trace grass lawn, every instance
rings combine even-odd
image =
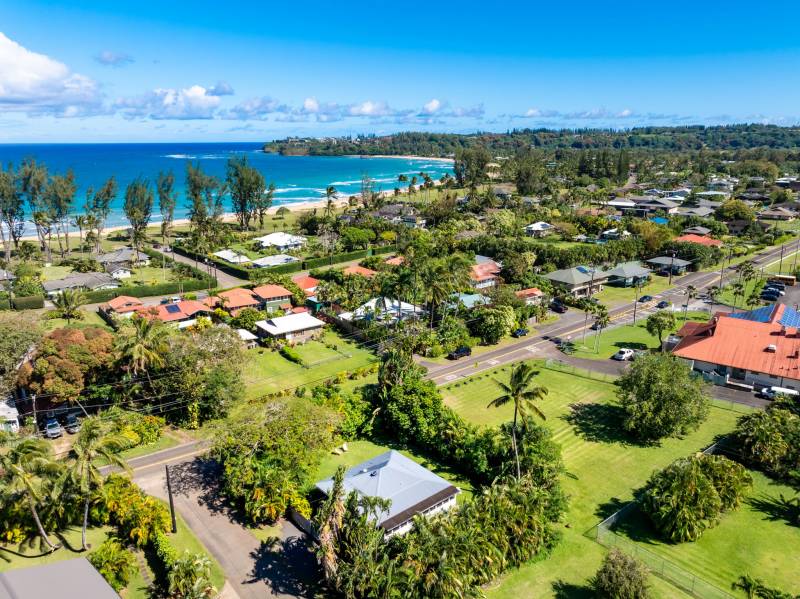
[[[62,279],[66,277],[72,273],[72,267],[68,266],[58,266],[55,265],[51,266],[46,266],[42,267],[41,274],[43,281],[50,281]]]
[[[246,399],[253,399],[267,394],[308,384],[319,384],[324,380],[344,371],[351,371],[365,366],[375,361],[376,357],[373,353],[343,338],[334,331],[326,331],[322,341],[310,341],[295,348],[305,361],[308,367],[304,367],[287,360],[276,351],[261,349],[248,350],[248,359],[245,368]],[[324,345],[323,341],[337,345],[337,350],[330,349]]]
[[[446,467],[414,454],[406,449],[400,449],[396,447],[380,445],[368,440],[358,440],[348,442],[348,451],[340,455],[330,453],[323,457],[314,477],[314,481],[321,480],[333,475],[339,466],[352,467],[394,448],[407,457],[424,466],[462,490],[458,497],[459,502],[465,501],[472,496],[473,489],[469,481]]]
[[[781,263],[780,257],[766,266],[764,269],[764,273],[775,274],[792,274],[794,271],[797,264],[800,259],[800,252],[790,252],[787,250]]]
[[[42,323],[46,331],[50,331],[68,326],[75,327],[83,327],[92,326],[111,330],[109,326],[99,315],[96,310],[85,308],[81,308],[84,317],[80,320],[73,320],[70,324],[63,318],[42,319]]]
[[[595,331],[587,330],[585,347],[581,343],[580,335],[575,335],[573,339],[576,349],[573,355],[577,357],[600,360],[608,359],[621,348],[625,347],[635,349],[658,349],[658,338],[647,332],[645,325],[646,317],[643,317],[640,321],[637,317],[636,325],[631,324],[612,327],[599,334],[598,339],[598,350],[595,352]],[[706,322],[709,318],[709,313],[689,311],[686,320],[692,320]],[[684,324],[683,311],[675,312],[677,324],[675,330],[679,329]]]
[[[766,585],[794,594],[800,593],[800,580],[796,572],[797,549],[800,545],[800,529],[785,520],[785,508],[781,505],[780,496],[791,497],[796,493],[792,488],[778,484],[759,472],[753,472],[754,486],[749,498],[736,510],[723,516],[718,526],[705,532],[697,542],[670,544],[662,542],[641,511],[619,525],[617,532],[639,543],[648,550],[693,573],[722,589],[729,589],[739,576],[746,574],[762,579]]]
[[[154,266],[143,266],[133,270],[130,278],[120,280],[123,286],[134,286],[156,284],[172,281],[173,277],[171,269]]]
[[[176,446],[180,443],[179,439],[165,431],[164,431],[159,439],[153,443],[145,445],[139,445],[124,451],[120,455],[123,459],[127,460],[149,454]]]
[[[0,545],[0,572],[13,569],[52,563],[88,555],[81,551],[81,526],[73,526],[59,533],[50,535],[51,541],[61,543],[63,548],[51,553],[42,553],[39,549],[38,536],[32,547],[24,547],[21,551],[18,545]],[[90,546],[90,550],[98,547],[106,538],[108,533],[112,531],[112,527],[105,526],[87,529],[87,542]]]
[[[633,304],[637,297],[637,293],[635,287],[618,287],[605,285],[602,291],[597,293],[594,297],[603,304],[611,307],[627,303]],[[648,284],[642,287],[638,295],[655,295],[663,292],[671,288],[668,277],[657,276],[653,276]]]
[[[744,291],[743,295],[734,298],[733,287],[733,283],[728,283],[718,297],[715,303],[720,303],[733,306],[735,300],[737,309],[749,310],[751,308],[747,306],[747,300],[757,286],[763,286],[763,281],[756,279],[744,284]]]
[[[598,568],[607,550],[583,534],[632,498],[633,492],[643,484],[654,470],[664,467],[675,459],[711,445],[715,437],[734,429],[737,413],[714,407],[700,429],[681,439],[668,439],[658,446],[641,446],[631,443],[618,432],[619,409],[614,403],[614,385],[542,368],[537,382],[549,388],[549,394],[540,404],[556,441],[561,445],[567,472],[562,484],[570,497],[568,513],[561,528],[564,538],[550,557],[508,573],[487,591],[489,597],[592,597],[585,584]],[[458,387],[451,385],[442,389],[446,403],[470,421],[488,426],[497,424],[511,417],[513,408],[488,409],[484,406],[498,394],[490,378],[507,378],[511,370],[498,369],[489,377],[474,377]],[[682,593],[662,580],[652,576],[653,595],[659,598],[685,597]],[[570,404],[582,405],[582,409],[572,410]]]
[[[180,515],[176,511],[177,527],[177,533],[168,532],[167,536],[176,550],[178,555],[182,556],[185,551],[192,553],[202,553],[207,555],[211,562],[211,577],[212,583],[220,592],[224,583],[225,577],[221,566],[208,552],[194,534]]]

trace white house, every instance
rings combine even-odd
[[[304,246],[308,239],[302,236],[289,234],[285,232],[276,232],[254,239],[259,242],[262,248],[275,248],[281,251],[285,251],[298,249]]]
[[[132,271],[126,264],[122,263],[107,263],[103,265],[106,272],[116,279],[119,280],[130,278],[132,275]]]
[[[18,411],[11,399],[4,401],[0,401],[0,431],[15,433],[19,430]]]
[[[420,307],[409,303],[394,299],[383,297],[378,297],[372,299],[352,312],[344,312],[338,315],[339,318],[346,321],[352,321],[366,319],[370,319],[379,322],[388,322],[392,323],[398,320],[405,320],[420,317],[425,311]]]
[[[555,228],[552,224],[542,221],[530,224],[525,227],[526,234],[529,236],[539,238],[547,235],[553,232]]]
[[[255,323],[257,330],[260,335],[276,339],[283,339],[295,343],[301,343],[313,338],[320,334],[325,323],[314,317],[309,312],[303,312],[295,314],[273,318]]]
[[[275,255],[262,257],[252,261],[252,266],[260,268],[266,268],[301,261],[297,258],[286,254],[277,254]]]
[[[391,450],[353,467],[345,472],[343,480],[344,493],[348,494],[354,491],[363,496],[380,498],[390,500],[390,504],[386,511],[376,515],[376,525],[383,529],[386,537],[407,533],[413,526],[413,517],[420,515],[428,517],[455,507],[457,495],[461,491],[444,479],[396,451]],[[333,479],[326,479],[316,483],[316,487],[323,493],[327,494],[333,486]]]
[[[212,255],[233,264],[245,264],[251,262],[251,261],[248,257],[229,249],[225,249],[216,252]]]

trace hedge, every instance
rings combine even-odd
[[[284,274],[297,272],[302,271],[303,263],[299,261],[298,262],[294,262],[275,266],[264,269],[268,272],[279,274]],[[258,271],[250,271],[253,273]]]
[[[304,264],[306,269],[311,269],[323,266],[333,265],[338,263],[361,259],[369,255],[369,250],[358,250],[351,252],[336,254],[326,257],[307,259]]]
[[[215,267],[229,275],[247,280],[250,280],[250,270],[219,260],[212,256],[201,254],[177,244],[173,243],[173,251],[188,258],[196,260],[201,263],[205,260],[211,261]]]
[[[178,558],[177,550],[173,546],[164,532],[158,532],[153,537],[151,544],[154,556],[157,557],[159,573],[165,580]]]
[[[0,299],[0,310],[8,310],[11,308],[11,304],[9,299]]]
[[[27,296],[25,297],[15,297],[12,301],[14,309],[18,310],[39,309],[44,307],[44,298],[41,296]]]
[[[378,255],[395,252],[397,251],[397,245],[390,245],[388,246],[374,247],[371,251],[372,255]]]
[[[154,285],[130,286],[128,287],[124,286],[120,288],[87,292],[85,294],[89,303],[96,303],[105,302],[115,297],[122,295],[134,297],[146,297],[175,294],[208,289],[210,287],[216,287],[217,283],[216,279],[208,280],[187,279],[187,280],[163,283]]]

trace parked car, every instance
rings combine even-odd
[[[768,291],[762,291],[760,297],[762,300],[773,301],[773,302],[778,300],[780,296],[776,293],[772,293]]]
[[[672,305],[671,302],[670,302],[666,300],[662,300],[657,304],[657,308],[660,309],[664,309],[668,308]]]
[[[612,356],[612,359],[619,361],[626,361],[634,359],[635,354],[634,350],[629,348],[622,348]]]
[[[771,286],[767,286],[761,291],[764,292],[768,292],[779,295],[780,296],[785,296],[785,291]]]
[[[64,428],[68,433],[73,434],[77,433],[80,429],[80,422],[75,414],[67,414],[64,424]]]
[[[590,328],[595,331],[600,330],[601,330],[605,327],[599,324],[601,323],[595,322],[594,322]]]
[[[47,438],[52,439],[58,438],[62,436],[63,430],[59,422],[54,418],[50,418],[46,421],[44,433]]]
[[[638,301],[641,303],[644,303],[649,302],[654,300],[653,296],[649,295],[644,295],[640,297]]]
[[[764,387],[760,392],[761,396],[767,399],[773,400],[780,395],[788,397],[796,397],[800,396],[799,392],[793,389],[779,387],[777,386]]]
[[[766,284],[770,287],[772,287],[785,291],[785,283],[782,282],[777,280],[768,280]]]
[[[517,338],[523,337],[528,335],[529,332],[527,328],[521,328],[518,328],[511,333],[512,337]]]
[[[550,310],[556,313],[562,314],[566,312],[567,312],[567,307],[563,304],[554,302],[550,306]]]
[[[448,359],[453,360],[457,360],[463,357],[470,356],[471,354],[471,348],[467,346],[461,346],[448,354]]]

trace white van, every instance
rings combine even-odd
[[[761,395],[765,398],[772,400],[774,400],[776,396],[781,395],[789,397],[796,397],[800,396],[799,392],[793,389],[780,387],[776,386],[765,387],[765,388],[761,390]]]

